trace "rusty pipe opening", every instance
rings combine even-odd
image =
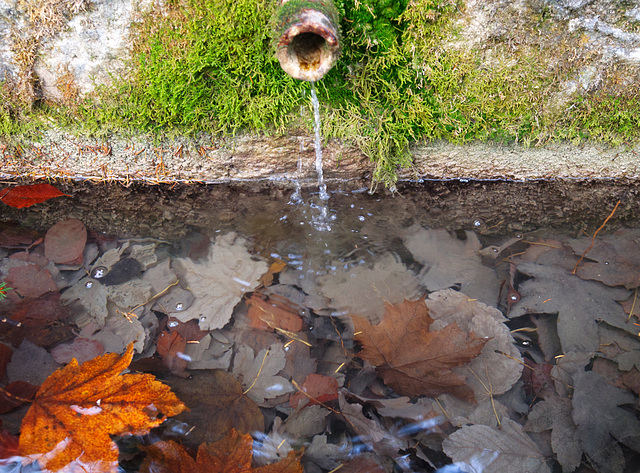
[[[316,81],[322,78],[334,65],[340,54],[340,42],[339,29],[336,22],[333,5],[329,2],[320,0],[312,1],[289,0],[282,4],[278,23],[276,55],[283,70],[293,78],[306,81]]]

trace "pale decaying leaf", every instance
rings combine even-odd
[[[515,345],[509,329],[503,322],[508,321],[500,311],[470,298],[465,294],[449,289],[430,294],[426,302],[431,317],[435,320],[430,329],[432,331],[441,329],[445,326],[455,322],[462,331],[474,333],[477,337],[489,339],[478,356],[462,367],[454,368],[453,372],[465,376],[467,383],[473,390],[478,401],[488,398],[490,393],[495,396],[505,393],[517,382],[521,375],[523,367],[521,354]]]
[[[629,334],[603,324],[598,327],[600,346],[599,352],[604,356],[616,362],[620,371],[629,371],[635,368],[640,369],[640,339]]]
[[[294,388],[288,380],[277,375],[285,366],[286,361],[282,343],[274,343],[266,350],[262,350],[256,354],[251,347],[244,345],[238,346],[233,363],[233,373],[242,379],[242,384],[247,396],[259,405],[264,405],[267,400],[292,392]]]
[[[577,428],[577,433],[584,451],[590,461],[600,473],[622,473],[625,466],[625,456],[618,442],[622,443],[636,452],[640,452],[640,423],[634,413],[620,407],[624,405],[637,405],[637,397],[629,391],[621,389],[611,385],[600,375],[592,371],[578,370],[573,377],[573,384],[574,390],[572,418]]]
[[[189,359],[188,369],[218,369],[227,370],[231,363],[233,342],[226,338],[223,334],[213,331],[204,337],[196,343],[190,343],[186,345],[185,354]]]
[[[306,439],[311,437],[324,431],[326,426],[326,418],[331,412],[327,409],[317,404],[305,408],[301,410],[294,411],[287,419],[284,425],[284,431],[290,438],[299,439]]]
[[[611,286],[625,286],[628,290],[640,286],[640,229],[630,229],[624,228],[611,235],[598,236],[586,256],[587,260],[580,264],[575,274],[584,279],[597,280]],[[581,238],[568,242],[572,249],[578,254],[582,254],[591,244],[591,238]]]
[[[134,349],[137,353],[142,353],[150,342],[158,324],[156,316],[148,311],[138,310],[140,316],[126,316],[122,313],[115,312],[106,318],[102,327],[96,322],[91,322],[84,326],[80,332],[80,337],[98,341],[103,345],[105,352],[110,353],[123,353],[129,343],[133,343]]]
[[[407,232],[404,237],[404,244],[416,260],[425,266],[419,276],[423,285],[431,292],[459,285],[462,292],[473,298],[490,305],[495,304],[498,296],[500,284],[494,270],[482,264],[480,253],[481,243],[474,232],[466,231],[466,240],[461,240],[443,229],[427,229],[414,227]]]
[[[202,330],[210,330],[221,328],[228,323],[231,318],[233,309],[241,299],[243,294],[256,288],[259,284],[259,277],[268,270],[268,265],[264,261],[255,259],[247,250],[246,240],[233,233],[218,236],[211,246],[207,259],[202,262],[196,262],[188,258],[181,258],[174,261],[174,267],[182,283],[186,285],[196,298],[189,308],[179,313],[173,314],[179,320],[185,322],[192,319],[197,319]]]
[[[396,260],[392,254],[388,253],[379,258],[373,265],[342,266],[338,267],[329,274],[319,277],[317,281],[319,286],[318,291],[329,300],[328,306],[340,313],[347,313],[362,316],[373,324],[380,322],[385,312],[385,303],[393,305],[401,304],[404,300],[413,300],[422,295],[418,279],[401,263]]]
[[[551,469],[547,466],[545,458],[536,445],[524,431],[521,425],[506,417],[501,420],[501,430],[495,429],[485,425],[476,425],[466,426],[450,435],[443,443],[443,450],[456,464],[463,471],[467,473],[514,473],[550,473]]]
[[[572,407],[569,399],[557,397],[551,397],[535,404],[529,414],[525,429],[530,432],[540,432],[551,429],[551,445],[554,452],[565,473],[573,472],[579,465],[582,458],[582,449],[575,425],[571,416]]]
[[[141,306],[150,300],[152,296],[152,288],[150,284],[139,279],[133,279],[123,284],[111,286],[104,286],[98,281],[90,277],[84,277],[61,295],[66,303],[76,307],[75,322],[81,329],[81,337],[100,341],[107,352],[123,353],[129,342],[133,342],[136,352],[141,353],[151,340],[150,336],[154,332],[157,325],[157,317],[147,311],[147,316],[141,321],[145,309]]]
[[[392,455],[399,450],[407,447],[407,441],[392,434],[380,423],[373,419],[366,417],[363,412],[363,406],[358,403],[350,403],[345,399],[344,392],[339,392],[339,402],[340,412],[350,427],[357,436],[356,440],[364,445],[371,446],[375,445],[377,453],[390,452]]]
[[[305,452],[305,458],[322,468],[330,471],[336,469],[351,456],[352,446],[346,439],[338,444],[334,443],[327,443],[327,435],[315,435]]]
[[[525,263],[518,266],[518,271],[534,278],[524,281],[518,288],[522,299],[512,307],[508,317],[513,318],[532,313],[541,314],[558,314],[557,329],[563,352],[578,351],[591,352],[597,350],[599,345],[597,329],[598,321],[603,321],[610,325],[634,334],[639,330],[632,323],[626,321],[627,317],[622,308],[616,301],[628,298],[628,291],[618,288],[611,288],[599,282],[583,280],[563,268],[551,265],[547,266],[533,263]]]

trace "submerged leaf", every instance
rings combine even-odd
[[[239,346],[236,354],[233,371],[236,375],[242,377],[242,384],[248,397],[255,401],[259,405],[264,405],[267,400],[292,392],[294,388],[288,380],[281,376],[276,375],[285,367],[286,361],[282,343],[274,343],[266,350],[262,350],[255,355],[253,349],[247,346]]]
[[[613,234],[600,237],[594,242],[593,246],[588,252],[587,258],[594,262],[586,261],[579,265],[576,273],[580,278],[600,281],[610,286],[625,286],[628,290],[640,286],[640,242],[640,229],[621,229]],[[584,252],[589,246],[591,239],[582,238],[577,240],[572,240],[569,244],[578,255]]]
[[[87,239],[87,231],[85,226],[82,221],[73,218],[60,221],[51,227],[46,234],[44,239],[45,253],[46,258],[58,264],[82,264],[83,258],[83,253]]]
[[[189,379],[178,379],[171,377],[166,381],[181,400],[191,407],[189,411],[182,413],[175,419],[197,427],[188,437],[193,442],[216,442],[229,433],[232,428],[244,433],[251,433],[257,431],[263,431],[265,427],[263,415],[256,403],[243,394],[243,388],[233,375],[221,370],[203,370],[192,373]]]
[[[466,239],[462,240],[443,229],[431,229],[415,228],[405,234],[404,241],[407,248],[416,260],[424,265],[419,278],[429,291],[435,291],[459,285],[460,291],[472,298],[477,299],[486,304],[493,305],[497,301],[500,285],[494,270],[482,264],[482,260],[480,254],[481,244],[475,233],[469,231],[465,232]]]
[[[252,468],[252,451],[253,441],[250,435],[244,435],[232,430],[228,435],[215,443],[201,444],[195,460],[187,453],[183,447],[171,441],[167,442],[157,442],[147,449],[149,455],[143,464],[141,469],[143,473],[238,473],[303,473],[303,469],[300,463],[301,452],[292,452],[284,459],[274,464]]]
[[[455,322],[464,332],[472,332],[477,336],[488,340],[479,355],[463,367],[454,369],[455,373],[465,376],[467,383],[474,391],[477,400],[481,400],[493,395],[500,395],[508,391],[520,378],[522,371],[522,358],[508,327],[504,324],[507,320],[500,311],[481,302],[470,298],[466,295],[449,289],[430,294],[426,302],[430,315],[434,320],[431,330],[434,330]]]
[[[577,427],[577,433],[586,454],[599,472],[604,473],[621,473],[625,466],[625,458],[618,441],[636,452],[640,452],[640,422],[634,413],[620,407],[626,404],[637,405],[637,397],[628,391],[620,389],[611,385],[600,375],[592,371],[579,370],[574,374],[573,379],[574,392],[572,418]]]
[[[195,299],[191,306],[180,312],[171,314],[176,318],[184,322],[193,319],[197,319],[202,330],[210,330],[221,328],[228,323],[231,318],[233,309],[241,299],[243,294],[256,288],[259,284],[259,278],[269,269],[264,261],[254,259],[247,249],[247,244],[245,240],[234,233],[229,233],[216,238],[215,243],[211,245],[207,259],[202,262],[196,262],[189,258],[183,258],[176,260],[176,269],[181,281],[188,286]]]
[[[536,445],[524,431],[521,425],[506,417],[501,420],[501,429],[498,430],[485,425],[474,425],[466,426],[450,435],[443,443],[443,451],[466,472],[473,473],[489,472],[494,473],[550,473],[551,471],[547,465],[545,458]]]
[[[66,195],[50,184],[44,183],[35,184],[10,187],[0,190],[0,201],[14,208],[23,208],[32,206],[32,205],[44,202],[49,199]]]
[[[414,274],[407,269],[405,265],[397,261],[391,253],[380,256],[373,265],[339,266],[329,274],[318,278],[319,291],[322,295],[330,300],[329,306],[338,311],[357,315],[365,318],[372,324],[378,323],[385,314],[385,304],[399,304],[406,300],[413,300],[420,296],[422,292],[418,280]]]
[[[373,363],[386,384],[400,394],[411,396],[427,395],[434,396],[444,393],[449,393],[468,400],[474,400],[473,392],[466,384],[465,376],[454,373],[453,369],[468,362],[480,353],[487,340],[478,338],[474,334],[461,331],[455,322],[439,330],[431,332],[430,327],[433,322],[424,299],[414,302],[406,301],[398,306],[387,306],[387,311],[381,323],[377,325],[372,325],[362,317],[353,316],[356,332],[355,339],[361,343],[364,349],[356,356]]]
[[[597,327],[597,321],[601,320],[612,326],[620,328],[632,334],[637,334],[637,328],[631,323],[626,322],[626,316],[622,308],[616,301],[626,298],[628,294],[627,290],[608,287],[599,282],[582,280],[561,267],[551,265],[547,266],[531,263],[525,263],[518,266],[518,271],[534,278],[525,281],[518,287],[522,299],[513,306],[509,314],[510,319],[529,313],[558,314],[557,328],[563,352],[578,351],[592,352],[597,350],[599,345]]]
[[[129,345],[125,355],[108,354],[79,365],[74,359],[64,368],[55,372],[43,383],[22,423],[19,447],[24,455],[41,454],[40,459],[42,466],[54,471],[81,457],[84,462],[103,462],[110,464],[118,460],[118,448],[109,436],[128,434],[142,434],[163,422],[165,418],[181,412],[187,408],[171,391],[167,386],[155,380],[154,376],[146,374],[121,374],[130,364],[133,354],[133,345]],[[43,455],[53,451],[49,457]]]

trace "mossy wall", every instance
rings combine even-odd
[[[323,137],[351,140],[377,164],[375,178],[392,187],[399,167],[411,165],[410,143],[420,140],[445,139],[457,143],[473,140],[517,141],[528,145],[560,139],[601,140],[615,145],[637,141],[640,134],[640,103],[636,65],[599,68],[597,80],[585,78],[593,61],[601,65],[603,52],[585,52],[588,44],[581,30],[569,31],[566,22],[553,17],[549,1],[522,0],[495,13],[508,28],[478,42],[464,37],[469,15],[464,0],[337,0],[343,43],[341,60],[317,86],[322,108]],[[72,106],[45,103],[35,112],[95,134],[126,130],[170,134],[261,132],[282,133],[311,128],[308,93],[309,84],[293,80],[280,69],[273,50],[273,20],[278,2],[274,0],[168,0],[147,12],[132,37],[132,55],[127,68],[113,83]],[[5,87],[3,104],[0,108],[0,126],[4,134],[13,133],[20,118]],[[626,28],[638,28],[635,21],[627,19]]]

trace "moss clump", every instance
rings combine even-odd
[[[174,1],[168,3],[166,10],[151,12],[138,27],[134,44],[131,74],[118,80],[113,88],[102,91],[103,101],[101,106],[84,108],[101,120],[112,124],[157,132],[172,129],[182,134],[200,131],[217,132],[232,132],[244,128],[261,130],[274,129],[282,131],[290,120],[289,112],[300,100],[300,87],[294,80],[283,74],[270,46],[271,38],[267,25],[275,12],[274,2],[266,0],[192,0]]]

